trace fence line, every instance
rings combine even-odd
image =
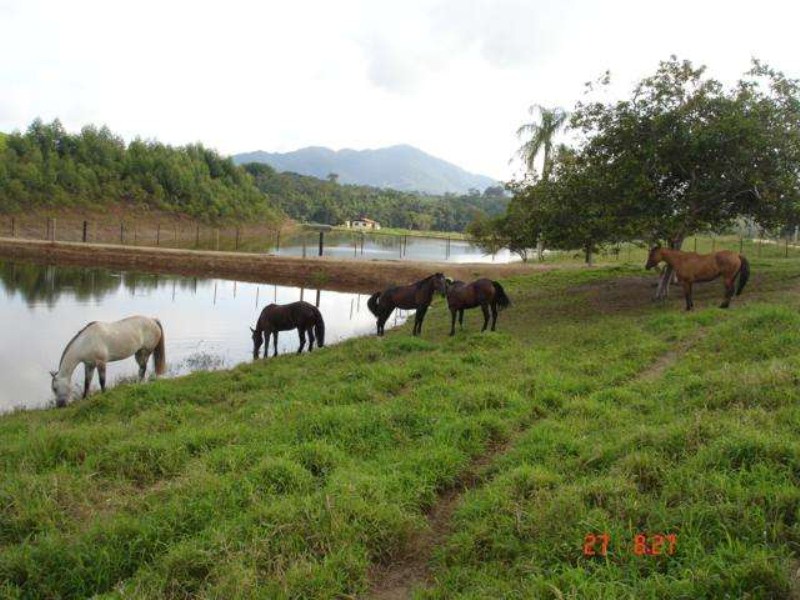
[[[93,243],[102,243],[229,251],[260,252],[266,253],[279,251],[288,246],[303,247],[302,256],[319,255],[320,251],[308,253],[309,236],[316,236],[319,232],[301,229],[287,240],[284,229],[254,225],[206,226],[200,224],[166,219],[145,224],[137,224],[129,220],[91,220],[83,218],[45,217],[28,218],[20,215],[9,215],[1,219],[2,235],[14,238]],[[704,253],[724,249],[740,252],[755,257],[772,258],[800,256],[800,244],[790,231],[781,236],[705,235],[692,236],[684,242],[683,249]],[[428,235],[424,233],[397,233],[343,229],[334,229],[324,235],[322,251],[324,256],[329,234],[345,238],[344,246],[353,248],[353,257],[365,256],[365,240],[395,240],[389,244],[380,244],[387,249],[394,248],[396,258],[407,259],[409,239],[434,241],[441,245],[441,260],[449,260],[453,254],[452,242],[460,242],[480,246],[467,236]],[[618,261],[624,256],[629,261],[634,258],[634,252],[644,251],[644,247],[632,242],[605,247],[596,256]],[[505,246],[504,240],[496,240],[498,250]],[[576,250],[549,255],[571,255]]]

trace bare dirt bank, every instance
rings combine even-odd
[[[346,260],[321,257],[311,258],[289,257],[239,252],[224,252],[148,247],[16,239],[0,237],[0,257],[56,264],[88,266],[168,274],[223,278],[345,291],[372,292],[389,285],[410,283],[438,271],[456,279],[469,280],[481,277],[496,279],[537,270],[548,270],[550,266],[514,263],[501,265],[472,263],[464,264],[374,260]]]

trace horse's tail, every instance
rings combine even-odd
[[[741,255],[740,256],[741,265],[739,271],[739,278],[736,293],[737,296],[741,294],[749,278],[750,274],[750,266],[748,261],[745,256]]]
[[[504,309],[510,306],[511,302],[500,283],[496,281],[491,281],[496,293],[497,299],[497,304],[500,310]]]
[[[378,302],[382,292],[376,292],[368,299],[367,304],[370,311],[374,316],[378,317],[380,316],[378,306]]]
[[[160,338],[153,352],[155,367],[155,371],[157,375],[161,375],[166,371],[165,352],[165,339],[163,327],[161,323],[158,319],[154,319],[160,330]]]
[[[321,313],[318,309],[314,309],[316,310],[316,321],[314,326],[314,330],[318,348],[324,347],[325,327],[324,320]]]

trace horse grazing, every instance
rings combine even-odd
[[[424,279],[409,285],[388,288],[382,292],[377,292],[369,298],[367,304],[369,309],[377,318],[377,335],[383,336],[385,323],[395,308],[404,309],[416,309],[415,320],[413,331],[413,335],[418,335],[421,331],[423,321],[428,308],[436,291],[445,296],[446,290],[445,276],[441,273],[436,273]]]
[[[495,332],[498,311],[507,308],[511,303],[503,288],[498,282],[483,278],[466,285],[463,281],[452,281],[447,288],[447,300],[451,315],[451,336],[455,335],[455,325],[457,313],[461,329],[463,329],[463,322],[464,310],[480,306],[485,320],[481,332],[486,330],[489,319],[489,309],[491,308],[492,321],[491,330]]]
[[[268,357],[269,338],[272,334],[274,351],[273,357],[278,355],[278,332],[297,329],[299,334],[300,346],[296,353],[300,354],[305,346],[307,334],[309,342],[309,353],[313,350],[316,335],[317,344],[319,348],[324,347],[324,341],[325,327],[323,318],[319,310],[313,305],[304,300],[284,305],[270,304],[263,309],[260,315],[255,328],[250,328],[254,345],[253,354],[254,359],[259,358],[260,345],[265,344],[264,357]]]
[[[107,363],[122,360],[134,354],[139,367],[139,379],[144,380],[148,359],[153,354],[155,373],[161,375],[165,370],[165,352],[163,327],[158,319],[141,316],[132,316],[115,322],[90,322],[73,337],[66,346],[61,357],[58,371],[51,372],[53,389],[58,407],[63,407],[70,400],[72,375],[78,364],[83,362],[85,370],[85,379],[83,397],[87,396],[95,369],[97,369],[101,390],[105,391]]]
[[[683,288],[686,302],[686,310],[691,310],[694,305],[692,297],[692,287],[694,283],[711,281],[722,275],[725,287],[725,297],[720,307],[728,308],[733,295],[740,295],[749,279],[750,271],[749,261],[742,255],[731,251],[725,250],[706,255],[655,246],[650,250],[645,269],[651,269],[663,261],[672,267]],[[738,287],[734,286],[738,276]]]

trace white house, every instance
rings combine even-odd
[[[351,228],[360,229],[368,229],[379,230],[381,227],[380,223],[371,219],[364,217],[360,218],[352,221],[350,221],[348,226]]]

